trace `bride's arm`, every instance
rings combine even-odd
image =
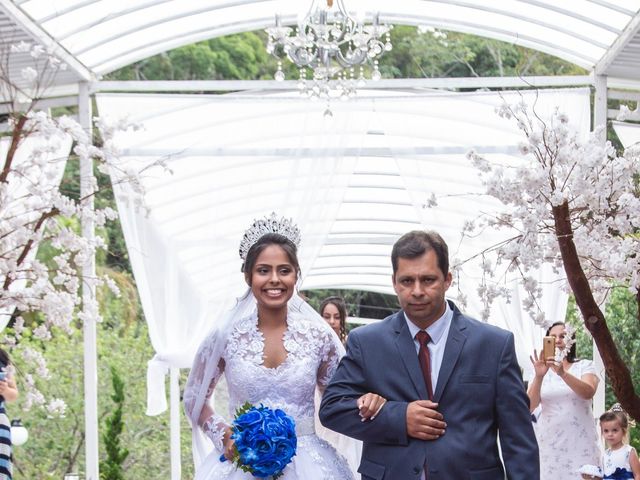
[[[222,451],[228,442],[228,438],[230,434],[230,427],[224,419],[216,413],[210,403],[211,396],[220,377],[224,371],[225,364],[222,358],[217,359],[217,365],[211,363],[216,360],[211,358],[211,347],[209,342],[204,342],[197,352],[183,395],[184,409],[194,428],[198,426],[213,443],[217,450]]]

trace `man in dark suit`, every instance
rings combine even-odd
[[[516,358],[513,335],[509,332],[473,319],[461,313],[452,302],[445,300],[445,293],[453,280],[449,271],[447,245],[436,232],[413,231],[400,238],[392,249],[393,282],[402,310],[384,320],[354,330],[348,335],[347,352],[324,394],[320,409],[320,421],[328,428],[363,441],[363,451],[359,472],[364,480],[504,480],[505,476],[511,480],[539,480],[538,449],[531,422],[527,399]]]

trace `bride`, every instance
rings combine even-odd
[[[224,372],[229,390],[229,408],[231,413],[246,402],[282,409],[296,421],[297,453],[283,471],[282,480],[348,480],[354,477],[345,460],[330,445],[315,434],[314,421],[314,393],[316,388],[323,391],[337,367],[344,350],[338,337],[317,313],[294,292],[300,271],[296,252],[300,237],[298,228],[286,219],[277,219],[273,213],[270,218],[256,221],[245,234],[240,246],[240,255],[244,263],[242,268],[249,290],[233,309],[217,322],[215,329],[202,343],[196,355],[184,393],[184,408],[192,424],[196,458],[204,459],[196,469],[196,480],[243,480],[253,478],[251,474],[242,471],[229,461],[221,461],[220,454],[232,459],[234,446],[230,423],[212,409],[209,400],[220,377]]]

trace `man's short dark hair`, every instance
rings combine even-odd
[[[404,235],[396,241],[393,247],[391,257],[393,272],[394,276],[396,274],[398,265],[398,258],[413,259],[421,256],[432,249],[436,254],[438,266],[445,277],[449,270],[449,262],[448,247],[446,243],[439,234],[434,231],[424,231],[414,230]]]

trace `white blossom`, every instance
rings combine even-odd
[[[49,415],[49,418],[62,418],[65,416],[66,408],[66,404],[63,400],[58,398],[54,398],[47,404],[45,408]]]
[[[557,110],[546,122],[533,115],[528,107],[520,103],[515,105],[504,104],[496,111],[501,117],[514,120],[525,138],[520,147],[523,157],[523,165],[515,169],[494,164],[472,150],[467,157],[478,170],[487,194],[500,200],[506,210],[483,217],[474,222],[476,228],[505,228],[517,233],[512,240],[491,251],[495,256],[494,265],[502,265],[521,275],[521,283],[528,297],[522,303],[538,326],[545,324],[538,302],[542,288],[528,273],[549,262],[557,272],[562,268],[552,209],[566,205],[569,211],[574,242],[592,290],[599,301],[604,301],[613,283],[628,286],[634,293],[640,289],[640,237],[637,233],[640,223],[640,201],[634,180],[640,176],[640,149],[629,149],[619,157],[610,143],[602,144],[596,131],[585,139],[572,130],[568,117]],[[497,296],[506,293],[492,284],[492,277],[500,277],[504,272],[492,271],[484,255],[480,260],[485,280],[478,292],[485,301],[485,310]],[[462,229],[462,235],[468,234],[471,227],[466,223]],[[558,287],[568,290],[567,283]]]
[[[38,77],[38,73],[34,68],[30,67],[24,67],[20,72],[21,76],[25,81],[29,83],[33,83]]]

